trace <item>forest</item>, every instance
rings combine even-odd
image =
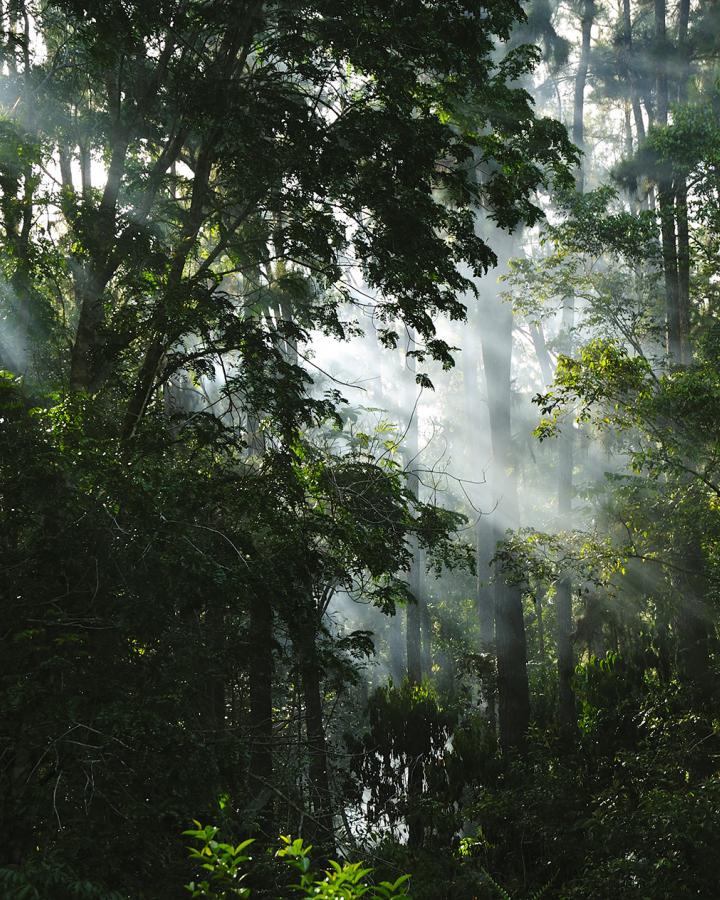
[[[0,0],[0,898],[32,900],[289,900],[535,900],[720,898],[720,243],[720,0]]]

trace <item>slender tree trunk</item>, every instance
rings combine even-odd
[[[675,224],[675,200],[672,176],[669,172],[661,172],[658,181],[658,205],[661,227],[666,309],[667,341],[667,353],[670,360],[677,363],[682,362],[682,343],[679,298],[678,258]],[[666,26],[666,0],[655,0],[655,46],[657,125],[664,128],[668,123],[668,88],[667,65],[668,44]]]
[[[692,349],[690,341],[690,262],[688,212],[688,196],[687,181],[684,176],[678,176],[675,183],[676,193],[677,242],[678,252],[678,299],[681,340],[682,362],[689,364],[692,360]],[[679,8],[678,29],[679,70],[677,95],[679,103],[687,103],[688,85],[690,74],[690,62],[688,42],[688,32],[690,8],[690,0],[680,0]]]
[[[413,684],[419,684],[423,679],[422,652],[422,641],[423,595],[422,561],[417,539],[412,538],[412,560],[409,578],[409,587],[415,601],[407,605],[407,628],[406,632],[407,650],[407,678]],[[418,409],[416,405],[406,433],[406,461],[408,490],[418,499],[420,483],[417,471],[417,458],[419,449],[418,428]],[[417,389],[415,381],[416,368],[415,357],[407,356],[406,361],[406,368],[411,377],[411,394]],[[411,331],[408,337],[409,344],[413,343],[414,337]]]
[[[678,658],[678,666],[681,677],[703,692],[713,690],[713,677],[710,665],[710,638],[712,617],[704,598],[707,594],[708,586],[702,549],[695,543],[688,548],[683,563],[693,573],[678,578],[677,588],[680,598],[675,625],[677,636]]]
[[[575,732],[577,722],[575,696],[572,685],[575,664],[572,639],[573,628],[572,611],[572,580],[566,575],[560,578],[556,588],[557,650],[559,687],[558,696],[558,712],[561,733],[570,736]]]
[[[677,95],[679,103],[686,103],[688,98],[688,86],[690,75],[690,49],[688,43],[688,35],[690,11],[690,0],[679,0],[678,19],[678,43],[680,62],[680,66]]]
[[[406,660],[406,651],[405,630],[403,626],[402,616],[398,610],[387,622],[387,642],[389,658],[389,674],[395,684],[401,683],[407,673]]]
[[[558,680],[558,713],[561,732],[570,737],[576,729],[576,706],[572,682],[574,667],[572,600],[573,586],[571,577],[564,573],[558,581],[556,593]],[[572,416],[568,417],[559,439],[558,474],[558,511],[559,521],[564,528],[572,527],[572,508],[574,453],[574,432]],[[574,298],[568,298],[563,311],[564,353],[572,354],[572,329],[574,325]]]
[[[538,586],[535,595],[535,605],[537,621],[538,635],[538,652],[541,663],[545,660],[546,647],[545,646],[545,635],[543,607],[547,591],[544,586]]]
[[[494,599],[491,582],[491,560],[494,555],[497,538],[495,530],[488,517],[482,515],[478,522],[476,533],[477,587],[477,610],[480,634],[480,649],[482,653],[494,655],[495,643],[495,618]]]
[[[678,282],[678,310],[681,351],[680,361],[689,364],[692,360],[692,350],[689,337],[690,329],[690,257],[688,211],[688,193],[686,179],[682,177],[676,179],[675,207],[677,223],[677,260]]]
[[[658,204],[661,223],[662,249],[666,306],[667,340],[667,353],[670,360],[677,363],[682,361],[682,337],[679,298],[678,258],[675,225],[675,200],[671,177],[663,175],[658,182]]]
[[[379,376],[376,381],[370,383],[371,405],[381,409],[391,408],[394,391],[392,377],[395,373],[395,361],[385,351],[378,339],[374,324],[370,324],[367,336],[367,355],[373,358],[380,349],[379,363]],[[400,684],[406,675],[406,646],[405,615],[399,607],[392,616],[386,620],[386,637],[389,660],[389,674],[394,684]]]
[[[531,324],[529,327],[532,341],[540,369],[543,382],[543,388],[547,389],[553,381],[553,373],[551,360],[541,324]]]
[[[257,798],[255,805],[258,828],[269,839],[274,837],[272,793],[273,775],[273,705],[272,701],[274,669],[272,649],[273,643],[273,608],[268,597],[255,588],[250,599],[250,610],[248,660],[249,692],[250,707],[248,724],[251,738],[250,757],[248,774],[250,791]]]
[[[250,791],[256,798],[254,805],[258,830],[269,839],[276,839],[274,796],[272,791],[274,762],[273,757],[273,693],[274,671],[273,644],[274,635],[273,628],[274,611],[272,600],[258,583],[252,586],[249,606],[248,657],[250,754],[248,773]],[[257,414],[247,410],[247,455],[260,461],[265,451],[265,443]]]
[[[633,54],[632,45],[632,25],[630,0],[623,0],[623,46],[625,57],[625,67],[630,86],[631,105],[635,124],[638,147],[645,141],[645,128],[639,94],[637,87],[635,75],[632,69]]]
[[[419,685],[423,678],[422,627],[424,614],[423,579],[421,555],[417,539],[412,538],[412,560],[408,586],[416,602],[407,605],[406,634],[407,679],[411,686]],[[419,760],[411,760],[408,769],[407,825],[409,847],[419,847],[424,843],[424,823],[417,806],[423,792],[423,772]],[[415,498],[419,497],[420,482],[417,471],[419,446],[418,429],[418,410],[416,405],[406,433],[406,460],[408,488]],[[417,389],[415,381],[416,365],[414,357],[406,357],[406,368],[411,377],[411,397]],[[414,335],[411,331],[408,336],[408,342],[412,350]]]
[[[563,574],[558,581],[556,592],[556,631],[558,666],[558,715],[561,732],[570,737],[576,727],[575,697],[572,687],[572,679],[574,671],[574,655],[572,641],[572,597],[573,591],[572,580],[568,574]],[[592,0],[586,0],[583,6],[581,59],[575,81],[575,95],[573,129],[573,141],[581,147],[584,139],[584,92],[589,61],[591,34],[595,8]],[[567,525],[571,524],[574,458],[574,431],[571,419],[566,424],[560,437],[558,463],[558,508],[559,520]],[[574,298],[567,298],[563,312],[563,325],[566,336],[564,351],[568,354],[572,354],[572,328],[574,324]],[[584,189],[584,167],[582,163],[576,177],[577,190],[582,193]]]
[[[433,653],[432,642],[432,620],[425,591],[423,590],[421,610],[421,671],[429,675],[432,670]],[[421,571],[424,571],[424,564],[421,557]]]
[[[573,127],[572,135],[573,141],[581,150],[585,151],[584,128],[584,96],[589,66],[592,30],[595,13],[595,5],[594,0],[584,0],[581,21],[581,49],[579,62],[574,84]],[[576,175],[576,184],[578,191],[582,192],[584,187],[585,171],[585,161],[582,159]]]
[[[666,0],[655,0],[655,55],[657,123],[661,126],[666,126],[668,121],[668,92],[667,59],[668,48],[666,24]]]
[[[311,622],[294,624],[297,631],[295,646],[300,669],[304,704],[304,713],[309,761],[310,807],[312,811],[312,820],[308,830],[311,838],[326,854],[331,855],[335,853],[333,804],[329,776],[328,754],[322,703],[322,669],[317,652],[317,633]]]
[[[495,617],[495,590],[491,580],[492,576],[491,561],[495,551],[497,540],[495,527],[488,517],[482,515],[477,524],[476,533],[476,601],[480,635],[479,650],[483,657],[480,677],[482,697],[487,706],[487,719],[494,733],[496,728],[497,710]]]
[[[495,647],[495,592],[492,580],[491,561],[495,552],[496,534],[490,509],[480,512],[475,528],[476,600],[476,612],[479,629],[478,651],[481,655],[480,682],[480,702],[484,704],[487,721],[494,734],[497,728],[496,658]],[[481,421],[485,406],[478,403],[478,397],[482,392],[479,376],[481,333],[477,306],[469,303],[466,336],[461,357],[463,368],[463,409],[464,417],[463,440],[467,455],[465,475],[470,481],[468,486],[473,503],[481,510],[482,479],[478,474],[478,459],[487,458],[491,448],[484,446],[489,430],[489,423]]]
[[[413,540],[414,559],[411,569],[409,587],[416,601],[408,604],[407,609],[406,649],[407,665],[407,678],[413,684],[420,684],[423,678],[422,653],[422,641],[421,628],[422,624],[421,593],[419,566],[416,561],[418,556],[417,542]]]
[[[492,467],[492,485],[500,499],[496,517],[502,524],[497,527],[501,537],[506,527],[516,527],[519,521],[517,480],[511,429],[511,409],[512,403],[511,370],[513,321],[512,309],[497,296],[498,270],[489,273],[480,288],[487,284],[484,307],[484,327],[480,333],[487,390],[493,462]],[[512,583],[498,564],[495,575],[495,605],[498,711],[501,748],[507,751],[522,745],[529,722],[529,695],[526,639],[520,586]],[[513,241],[508,241],[508,255],[512,255]]]
[[[91,202],[92,189],[91,168],[91,156],[90,151],[86,144],[82,143],[79,146],[80,171],[81,179],[81,187],[83,199],[86,203]]]

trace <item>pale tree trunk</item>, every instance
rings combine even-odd
[[[480,326],[477,307],[471,302],[468,307],[468,319],[461,359],[463,375],[463,407],[465,426],[462,432],[465,445],[470,451],[465,469],[469,494],[476,506],[475,551],[476,579],[475,590],[476,612],[479,629],[478,650],[482,657],[479,675],[481,696],[487,721],[494,733],[497,726],[496,665],[495,642],[495,592],[493,583],[491,562],[495,552],[496,536],[491,509],[482,509],[480,484],[485,478],[478,473],[478,460],[489,455],[490,448],[483,445],[490,423],[480,422],[485,405],[477,402],[483,388],[479,380],[480,346]]]
[[[406,644],[407,678],[411,686],[419,685],[423,679],[422,625],[424,616],[423,578],[421,554],[417,539],[413,537],[411,546],[413,555],[409,577],[409,588],[415,602],[408,603],[406,617]],[[424,838],[423,818],[417,806],[423,792],[423,774],[420,760],[410,760],[408,771],[408,788],[406,824],[408,829],[408,845],[416,848],[422,845]],[[418,405],[415,404],[405,438],[406,446],[405,450],[408,488],[415,498],[419,498],[420,482],[417,471],[419,446],[418,423]],[[406,368],[411,377],[411,397],[418,388],[415,382],[416,366],[415,358],[406,356]],[[414,335],[411,330],[408,335],[408,349],[414,349]]]
[[[568,574],[561,574],[556,587],[556,632],[558,667],[558,715],[561,732],[570,736],[576,727],[575,697],[572,687],[574,668],[572,600],[573,590],[572,578]],[[564,527],[571,527],[574,456],[574,427],[570,415],[560,436],[558,452],[558,517]],[[587,78],[592,25],[595,11],[594,1],[586,0],[583,8],[581,57],[575,81],[575,96],[573,130],[573,139],[581,148],[584,138],[584,91]],[[574,298],[568,297],[563,310],[564,352],[569,356],[572,352],[572,329],[574,325]],[[577,190],[582,194],[585,181],[583,160],[576,175]]]
[[[573,125],[572,134],[573,141],[581,150],[585,151],[584,126],[584,96],[587,80],[590,57],[592,29],[595,13],[595,5],[594,0],[584,0],[581,21],[581,49],[579,62],[574,84]],[[576,184],[578,191],[582,192],[584,188],[585,168],[585,162],[583,158],[576,174]]]
[[[626,70],[630,85],[631,104],[636,131],[638,147],[645,141],[645,128],[639,94],[632,69],[632,24],[630,0],[623,0],[623,48],[625,56]]]
[[[423,678],[422,628],[423,610],[423,592],[422,561],[417,539],[413,538],[411,544],[413,557],[409,577],[409,588],[415,602],[409,603],[407,609],[406,651],[407,655],[407,677],[411,684],[419,684]],[[419,498],[420,481],[417,472],[419,447],[418,424],[418,406],[415,404],[405,438],[405,449],[408,489],[414,497]],[[411,378],[411,396],[417,388],[415,381],[416,367],[415,357],[406,356],[406,368]],[[411,331],[408,336],[409,349],[414,349],[414,335]]]
[[[540,369],[543,383],[543,389],[547,389],[553,381],[553,374],[552,363],[545,339],[543,329],[540,323],[534,324],[530,323],[529,330]]]
[[[512,390],[511,377],[513,318],[511,306],[500,299],[497,278],[503,272],[499,269],[490,272],[480,284],[483,318],[481,341],[487,392],[492,451],[491,483],[498,498],[498,507],[495,513],[496,537],[501,538],[508,527],[518,527],[519,511],[516,462],[514,458],[511,425]],[[527,653],[521,590],[519,585],[512,583],[499,563],[495,572],[495,604],[498,712],[500,744],[505,751],[519,748],[522,744],[529,724],[529,691],[527,669]],[[507,241],[508,257],[518,246],[512,241]]]
[[[575,697],[572,685],[574,668],[572,597],[573,593],[573,583],[569,574],[562,574],[556,588],[557,649],[558,669],[558,713],[561,732],[569,737],[575,732],[577,722]],[[559,440],[558,475],[558,516],[562,528],[572,528],[572,509],[574,450],[574,429],[571,413],[564,425]],[[564,349],[569,356],[572,352],[571,330],[574,324],[574,298],[568,298],[563,311],[563,325],[565,334]]]
[[[692,349],[690,338],[690,258],[688,212],[688,196],[687,181],[684,176],[678,176],[675,181],[676,203],[678,262],[678,299],[681,340],[681,361],[687,364],[692,363]],[[688,98],[688,83],[690,75],[690,63],[688,41],[688,34],[690,7],[690,0],[680,0],[678,24],[678,41],[680,68],[677,93],[679,103],[686,103]]]
[[[392,357],[380,343],[375,330],[375,326],[371,322],[372,336],[367,339],[367,353],[369,358],[374,358],[379,351],[379,377],[375,382],[370,384],[371,400],[370,405],[382,410],[388,410],[393,415],[391,398],[396,394],[393,377],[397,375],[396,367],[397,360]],[[398,607],[393,615],[386,620],[386,637],[389,667],[389,674],[394,684],[400,684],[406,676],[406,637],[404,616]]]
[[[541,373],[543,391],[547,390],[553,382],[553,370],[552,363],[545,339],[542,323],[535,324],[531,323],[529,327],[531,337]],[[543,612],[543,606],[547,592],[547,587],[541,584],[536,587],[534,599],[538,630],[538,649],[540,660],[545,661],[545,634]]]
[[[682,343],[679,295],[678,260],[675,220],[675,200],[672,176],[669,172],[661,172],[658,181],[658,207],[660,216],[666,307],[667,343],[667,354],[670,361],[677,363],[682,362]],[[668,123],[668,87],[667,62],[668,46],[666,24],[666,0],[655,0],[656,99],[658,126],[665,127]]]

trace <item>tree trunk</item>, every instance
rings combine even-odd
[[[543,383],[543,389],[545,390],[552,384],[553,378],[553,373],[550,355],[547,346],[544,336],[542,325],[539,323],[529,325],[530,334],[540,369]]]
[[[572,683],[574,668],[572,599],[573,587],[571,577],[566,574],[558,580],[556,594],[558,681],[558,714],[561,733],[571,736],[576,728],[576,706]],[[570,413],[559,438],[558,473],[558,518],[562,528],[572,528],[572,509],[574,450],[574,436],[573,417]],[[574,325],[574,298],[568,298],[563,311],[563,326],[565,333],[564,350],[568,355],[572,354],[572,329]]]
[[[251,739],[249,768],[248,773],[250,790],[256,799],[253,805],[259,830],[269,839],[274,838],[272,793],[273,775],[273,706],[272,702],[274,669],[272,649],[273,643],[273,610],[269,598],[256,589],[250,599],[250,610],[248,660],[249,694],[250,704],[248,723]]]
[[[409,589],[415,601],[407,605],[407,629],[406,633],[407,649],[407,677],[411,684],[420,684],[423,678],[422,651],[423,579],[421,554],[417,539],[413,538],[411,543],[412,553],[412,560],[409,578]],[[420,483],[417,470],[419,446],[418,431],[418,408],[416,404],[412,410],[412,417],[408,425],[406,436],[406,464],[408,489],[414,497],[419,498]],[[411,377],[411,396],[417,388],[415,381],[416,367],[415,357],[406,356],[406,368]],[[408,336],[409,348],[413,345],[414,335],[411,331]]]
[[[495,620],[494,599],[491,582],[491,560],[495,553],[496,533],[488,517],[481,516],[476,529],[477,610],[480,634],[480,652],[493,655],[495,647]]]
[[[682,362],[688,364],[692,362],[692,349],[689,336],[690,332],[690,261],[688,211],[688,193],[686,177],[678,176],[675,183],[676,193],[676,204],[678,263],[678,299],[681,340]],[[690,73],[690,56],[688,44],[688,32],[690,8],[690,0],[680,0],[679,8],[678,29],[679,70],[677,95],[679,103],[686,103],[688,95],[688,84]]]
[[[271,598],[256,583],[250,596],[248,637],[249,725],[251,743],[248,773],[250,791],[256,798],[252,805],[256,815],[258,830],[266,837],[271,840],[276,838],[273,796],[273,688],[274,670],[273,647],[273,604]],[[247,410],[247,454],[260,460],[265,452],[265,442],[260,428],[257,414]]]
[[[537,587],[535,595],[535,603],[538,631],[538,653],[540,661],[544,663],[546,650],[545,643],[545,635],[543,609],[543,605],[547,591],[545,587],[541,585]]]
[[[575,696],[572,685],[575,664],[572,639],[573,628],[572,609],[572,582],[569,576],[563,576],[558,582],[556,592],[557,642],[558,678],[558,714],[561,733],[569,736],[573,734],[577,725]]]
[[[713,676],[710,664],[710,638],[712,617],[704,599],[708,590],[708,585],[703,554],[696,541],[693,545],[689,546],[683,561],[684,566],[692,573],[678,578],[677,589],[680,595],[675,626],[677,636],[678,658],[678,667],[681,677],[701,691],[708,692],[713,689]]]
[[[661,172],[658,181],[658,209],[660,213],[666,309],[667,345],[667,355],[671,362],[680,363],[682,359],[682,343],[679,298],[678,258],[675,224],[675,201],[672,176],[669,172]],[[657,125],[663,127],[668,125],[668,90],[667,61],[668,47],[666,27],[666,0],[655,0],[655,49]]]
[[[302,682],[305,711],[305,721],[309,760],[310,805],[312,812],[310,832],[311,838],[316,845],[320,846],[326,855],[333,855],[335,850],[333,804],[330,787],[327,746],[323,715],[321,678],[322,672],[317,653],[316,641],[317,637],[314,631],[301,634],[297,647]]]
[[[666,0],[655,0],[655,49],[656,99],[657,121],[660,126],[666,126],[668,121],[668,95],[667,56],[668,50],[666,24]]]
[[[421,671],[429,675],[432,670],[433,659],[432,636],[432,621],[426,595],[423,591],[422,597],[421,614]],[[421,571],[424,571],[424,565],[421,553]]]
[[[682,362],[682,339],[679,297],[678,258],[675,227],[675,206],[672,179],[663,174],[658,181],[658,204],[661,223],[662,248],[666,309],[667,343],[667,354],[670,361],[677,363]]]
[[[573,141],[581,150],[585,151],[584,130],[584,96],[589,66],[592,29],[595,13],[595,5],[594,0],[584,0],[581,21],[581,49],[579,63],[574,84],[573,124],[572,135]],[[582,159],[576,175],[576,184],[578,191],[582,192],[584,188],[585,168],[585,161]]]
[[[408,604],[407,613],[406,647],[407,653],[407,680],[412,685],[419,685],[423,678],[422,625],[424,610],[422,560],[417,540],[414,536],[412,540],[412,560],[408,586],[416,602]],[[408,846],[421,847],[424,839],[424,823],[417,811],[417,804],[422,795],[423,787],[422,767],[417,760],[411,760],[408,768],[407,797],[408,812],[406,818],[408,833]],[[417,471],[419,446],[418,431],[418,408],[416,404],[406,434],[406,461],[408,489],[415,497],[419,497],[420,482]],[[411,386],[411,396],[417,388],[415,381],[416,366],[415,358],[407,356],[406,368],[412,377]],[[409,346],[413,345],[414,335],[410,330],[408,337]]]
[[[421,631],[422,619],[419,564],[417,542],[413,539],[413,546],[414,556],[410,574],[409,587],[415,601],[408,604],[407,609],[406,651],[407,665],[407,677],[409,682],[416,685],[421,683],[423,677],[422,654],[422,638]]]
[[[677,225],[678,318],[678,325],[680,337],[680,361],[689,364],[692,360],[692,350],[689,337],[690,327],[690,259],[688,209],[688,193],[686,179],[683,177],[676,179],[676,187],[675,206]]]
[[[484,287],[484,326],[481,332],[482,353],[487,389],[492,451],[492,485],[499,499],[496,512],[497,536],[501,538],[507,527],[516,527],[519,523],[517,480],[511,433],[511,414],[512,398],[511,371],[513,316],[511,307],[499,298],[497,279],[501,271],[490,271],[480,286],[481,296]],[[517,748],[522,744],[529,722],[529,691],[527,671],[527,653],[521,590],[506,577],[501,565],[497,565],[495,575],[495,606],[498,709],[501,748],[506,751]],[[507,255],[511,257],[515,242],[508,241]]]
[[[477,523],[476,534],[476,595],[477,611],[480,634],[479,650],[483,657],[480,677],[482,696],[487,708],[487,719],[494,733],[497,726],[497,708],[495,618],[495,590],[491,581],[492,575],[491,563],[497,541],[495,529],[488,517],[482,516]]]
[[[638,147],[645,141],[645,129],[640,100],[635,78],[635,74],[632,70],[632,60],[633,56],[632,45],[632,25],[630,0],[623,0],[623,45],[625,57],[625,67],[630,86],[631,105],[636,129]]]

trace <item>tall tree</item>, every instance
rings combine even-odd
[[[409,589],[412,596],[407,606],[406,619],[406,670],[408,681],[413,685],[420,685],[424,675],[422,639],[422,623],[424,614],[423,575],[419,545],[415,539],[412,549],[412,561],[409,576]],[[419,459],[419,396],[409,404],[410,416],[405,435],[405,464],[407,472],[408,489],[413,496],[419,500],[420,494]],[[406,374],[410,376],[409,381],[409,393],[411,397],[417,390],[416,376],[415,337],[412,329],[407,336],[408,343],[405,355]]]
[[[585,119],[584,115],[585,103],[585,93],[590,62],[592,31],[595,15],[595,0],[583,0],[581,19],[581,42],[579,62],[574,81],[573,121],[572,130],[572,140],[578,148],[585,151]],[[585,168],[582,163],[577,169],[576,184],[579,191],[583,191],[585,176]]]
[[[494,543],[502,541],[506,529],[519,524],[516,450],[512,435],[511,412],[513,404],[511,372],[513,321],[512,307],[500,299],[497,280],[502,271],[495,270],[488,276],[483,293],[483,328],[481,332],[481,344],[486,386],[492,451],[491,481],[498,505],[494,515]],[[495,627],[499,732],[500,744],[507,751],[522,745],[529,722],[529,696],[526,641],[521,589],[498,561],[495,566]],[[505,242],[505,259],[511,255],[515,242],[508,238]]]
[[[665,287],[667,333],[667,352],[670,360],[677,363],[682,361],[682,342],[677,249],[675,195],[672,173],[668,171],[660,171],[658,181],[658,208],[660,217]],[[666,13],[666,0],[655,0],[655,50],[657,123],[659,127],[667,127],[668,121],[669,92],[668,85],[668,58],[670,47],[667,36]]]
[[[692,355],[690,339],[690,253],[688,211],[688,187],[686,177],[681,173],[677,173],[675,179],[675,201],[677,224],[678,290],[679,322],[682,344],[682,361],[690,364]],[[690,51],[688,39],[690,12],[690,0],[680,0],[678,14],[678,46],[677,95],[679,104],[686,103],[688,98],[688,85],[690,77]]]

